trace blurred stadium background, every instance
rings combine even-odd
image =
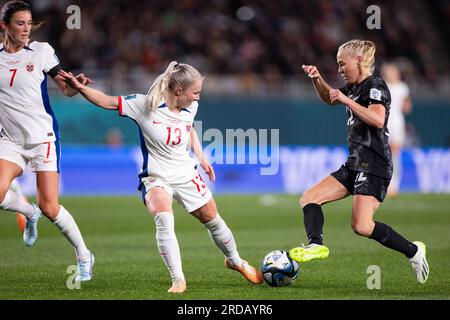
[[[386,61],[396,61],[412,94],[413,110],[407,117],[407,149],[403,152],[404,174],[400,191],[418,192],[450,192],[450,90],[449,31],[450,6],[448,1],[377,1],[381,11],[381,29],[368,30],[366,23],[369,15],[366,11],[371,1],[222,1],[69,1],[33,0],[34,17],[47,23],[35,35],[35,39],[47,41],[53,45],[65,69],[88,74],[95,82],[94,86],[112,94],[146,93],[155,76],[164,70],[169,61],[174,59],[195,65],[206,77],[198,116],[203,132],[213,127],[225,135],[226,129],[279,129],[280,163],[278,175],[261,176],[259,158],[257,164],[215,164],[219,179],[213,187],[216,192],[277,193],[299,193],[338,166],[346,153],[345,108],[329,108],[319,101],[309,80],[299,71],[302,64],[316,64],[329,82],[337,87],[342,85],[335,60],[337,46],[351,38],[369,38],[377,43],[377,66]],[[71,99],[61,96],[49,80],[51,102],[60,126],[63,149],[62,194],[134,194],[136,184],[135,175],[140,165],[137,131],[133,122],[119,117],[114,113],[96,109],[78,97]],[[72,13],[65,10],[74,3],[81,9],[81,28],[71,30],[65,26]],[[34,189],[32,176],[20,179],[29,193]],[[252,150],[256,142],[247,141],[247,159]],[[203,139],[204,146],[212,141]]]
[[[335,60],[337,46],[353,37],[371,39],[378,45],[377,66],[386,61],[396,61],[412,93],[413,111],[407,116],[408,130],[407,147],[403,153],[404,176],[401,185],[401,192],[412,192],[385,202],[376,216],[412,239],[423,239],[428,245],[432,274],[425,288],[416,286],[408,262],[373,242],[356,239],[349,227],[350,198],[327,206],[326,239],[334,255],[328,261],[302,265],[300,278],[293,287],[274,291],[266,286],[253,287],[224,269],[218,253],[211,245],[204,230],[176,206],[177,227],[189,289],[184,299],[449,299],[449,248],[450,166],[450,28],[450,2],[445,0],[349,1],[307,0],[248,1],[234,0],[94,1],[32,0],[34,19],[47,22],[33,38],[53,45],[64,69],[85,73],[95,81],[94,86],[111,94],[146,93],[153,79],[174,59],[195,65],[206,77],[198,116],[202,132],[219,132],[225,137],[227,129],[279,129],[279,144],[279,169],[276,175],[261,175],[261,168],[267,167],[267,162],[249,163],[258,148],[255,141],[234,153],[247,155],[245,164],[229,163],[214,165],[218,178],[213,186],[220,210],[234,231],[243,255],[256,266],[270,250],[292,247],[304,238],[297,195],[339,166],[346,157],[346,117],[344,108],[330,108],[319,101],[309,80],[300,71],[301,64],[316,64],[326,79],[336,86],[342,86]],[[170,280],[157,252],[153,234],[153,221],[141,204],[136,188],[141,155],[136,125],[112,112],[96,109],[79,97],[65,98],[49,80],[50,99],[59,124],[62,142],[62,164],[61,187],[63,204],[74,214],[88,244],[96,255],[96,279],[79,290],[67,290],[65,267],[74,260],[69,246],[47,221],[41,222],[39,244],[31,250],[24,248],[18,237],[15,222],[10,215],[0,215],[1,253],[0,298],[75,299],[171,299],[166,293]],[[383,272],[383,290],[368,290],[366,267],[372,263],[379,265]],[[381,30],[368,30],[366,8],[374,3],[381,8]],[[71,4],[81,8],[81,30],[69,30],[65,23],[72,14],[65,12]],[[21,179],[25,193],[32,195],[35,188],[33,175],[25,174]],[[269,134],[268,141],[273,156],[277,152]],[[213,142],[210,136],[203,135],[204,147]],[[213,269],[197,268],[199,259]]]

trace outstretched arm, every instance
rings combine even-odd
[[[82,83],[71,73],[60,70],[58,74],[69,87],[76,91],[81,93],[87,100],[96,105],[105,109],[113,110],[117,110],[119,106],[118,104],[118,100],[116,96],[111,96],[107,95],[101,91],[96,89],[91,88],[86,85]]]
[[[77,94],[78,92],[77,90],[69,86],[61,75],[58,74],[52,78],[57,85],[63,93],[66,96],[71,97]],[[83,72],[75,77],[81,84],[86,85],[92,83],[92,80],[84,75]]]
[[[208,175],[210,180],[214,182],[215,180],[215,174],[214,170],[212,166],[206,158],[203,152],[202,147],[199,141],[195,128],[191,128],[191,132],[190,136],[191,140],[191,148],[200,163],[201,166]]]

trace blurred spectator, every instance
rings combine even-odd
[[[405,120],[404,115],[411,112],[412,106],[409,87],[406,83],[402,81],[400,71],[397,65],[393,63],[384,63],[381,68],[381,74],[389,89],[391,96],[390,112],[387,126],[389,133],[389,142],[392,153],[392,157],[394,166],[392,178],[387,193],[388,196],[393,196],[397,194],[399,190],[402,174],[402,152],[406,137]]]
[[[372,40],[377,44],[379,53],[387,59],[402,55],[417,72],[430,81],[436,81],[437,75],[449,72],[448,51],[448,28],[441,28],[437,21],[448,22],[449,8],[448,1],[434,0],[427,1],[383,0],[377,2],[381,9],[381,30],[370,30],[366,27],[367,7],[373,3],[369,0],[347,1],[314,0],[308,1],[286,0],[270,1],[180,0],[153,1],[103,0],[74,0],[69,3],[79,5],[82,15],[81,30],[69,30],[61,27],[68,16],[64,10],[69,1],[33,0],[38,18],[43,18],[49,25],[41,30],[50,43],[59,43],[56,50],[67,69],[114,69],[118,62],[126,66],[126,73],[142,68],[152,74],[170,60],[176,59],[195,64],[205,74],[264,74],[267,82],[276,85],[278,74],[289,75],[297,74],[299,65],[320,61],[323,73],[336,73],[335,48],[350,38],[363,38]]]
[[[114,147],[121,147],[123,144],[123,134],[120,128],[114,127],[113,127],[109,129],[108,130],[105,135],[105,143],[107,146]]]

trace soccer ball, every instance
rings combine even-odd
[[[261,269],[263,276],[264,280],[271,286],[277,287],[286,286],[290,285],[297,277],[299,273],[299,268],[297,262],[291,259],[286,251],[282,250],[276,250],[269,253],[265,256],[263,260]]]

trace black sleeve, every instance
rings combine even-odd
[[[59,64],[57,65],[47,72],[47,74],[51,76],[52,78],[56,76],[61,69],[62,71],[62,68]]]
[[[348,85],[343,86],[345,87],[339,88],[339,89],[343,94],[347,96],[348,94],[349,89],[348,91]]]
[[[391,102],[391,99],[390,92],[386,84],[381,78],[377,78],[370,82],[370,84],[366,87],[368,91],[366,94],[367,94],[368,100],[368,105],[375,104],[380,104],[384,106],[386,108],[388,108]]]

